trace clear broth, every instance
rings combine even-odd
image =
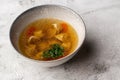
[[[45,18],[47,19],[41,19],[33,22],[27,25],[23,31],[21,33],[19,39],[19,47],[22,54],[29,58],[37,60],[52,60],[61,58],[71,53],[76,48],[78,41],[78,37],[76,32],[70,24],[64,21],[56,19],[51,18],[49,19]],[[53,58],[54,57],[50,58],[51,57],[47,58],[44,58],[43,55],[44,51],[50,49],[52,44],[59,44],[60,46],[64,48],[63,55]]]

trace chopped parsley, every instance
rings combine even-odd
[[[63,56],[64,52],[63,54],[64,50],[64,48],[58,44],[54,44],[50,46],[52,47],[51,48],[43,52],[43,57],[46,58],[57,58]]]

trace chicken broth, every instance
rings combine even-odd
[[[72,27],[71,25],[66,22],[65,22],[61,20],[55,19],[49,18],[51,19],[41,19],[33,22],[26,26],[26,27],[21,33],[19,39],[19,46],[21,53],[27,57],[38,60],[52,60],[61,58],[69,54],[75,49],[77,45],[78,39],[76,32]]]

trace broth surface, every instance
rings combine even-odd
[[[65,22],[61,20],[51,18],[41,19],[33,22],[27,25],[25,29],[21,32],[19,39],[19,46],[21,53],[27,57],[32,58],[30,59],[43,60],[52,60],[61,58],[71,53],[76,47],[78,42],[78,38],[76,32],[72,27],[71,25],[66,22]]]

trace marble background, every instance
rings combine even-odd
[[[120,80],[120,0],[0,0],[0,80]],[[86,40],[82,47],[76,56],[66,63],[56,67],[48,68],[43,68],[37,63],[27,60],[22,56],[17,53],[13,48],[10,42],[9,37],[9,30],[11,25],[17,16],[21,14],[24,11],[32,7],[41,5],[44,4],[57,4],[66,6],[73,9],[81,15],[86,25],[87,31],[87,35]]]

